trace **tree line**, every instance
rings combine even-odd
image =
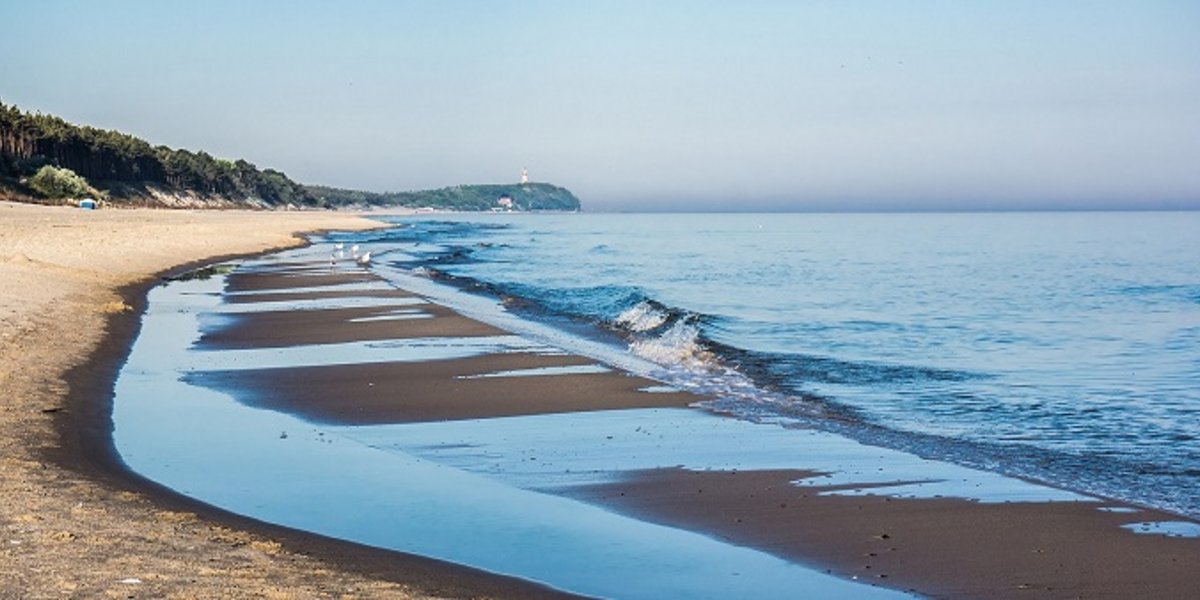
[[[318,186],[306,186],[308,190],[321,205],[374,207],[395,206],[418,208],[427,207],[463,211],[484,211],[501,208],[500,199],[508,198],[515,210],[532,211],[574,211],[580,209],[580,201],[567,189],[546,183],[529,183],[525,184],[500,184],[460,185],[431,190],[377,193]]]
[[[260,169],[246,160],[227,160],[216,158],[202,151],[197,152],[152,145],[137,137],[117,131],[75,125],[55,116],[26,112],[0,102],[0,175],[17,180],[33,177],[46,166],[69,170],[98,188],[112,191],[115,196],[137,193],[139,187],[150,185],[174,191],[187,191],[249,204],[276,206],[290,204],[315,205],[316,201],[303,186],[275,169]]]
[[[327,208],[405,206],[471,211],[500,208],[500,198],[508,198],[512,207],[518,210],[579,210],[579,200],[567,189],[543,183],[500,185],[463,185],[424,191],[378,193],[299,184],[280,171],[259,167],[247,161],[218,159],[205,152],[156,146],[134,136],[117,131],[76,125],[55,116],[27,112],[0,102],[0,193],[6,190],[48,198],[74,198],[96,194],[117,202],[134,202],[148,196],[149,186],[166,191],[191,192],[215,203],[273,207],[290,205]]]

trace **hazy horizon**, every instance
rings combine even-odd
[[[687,2],[585,4],[544,2],[358,2],[339,4],[267,2],[47,2],[0,5],[0,101],[83,124],[130,133],[153,143],[198,150],[281,170],[300,182],[375,191],[394,191],[514,181],[525,167],[533,179],[568,187],[593,211],[664,210],[836,210],[1197,209],[1200,197],[1200,5],[1191,2],[966,4],[950,2],[895,3]]]

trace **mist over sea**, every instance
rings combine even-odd
[[[446,215],[392,218],[398,228],[341,236],[369,246],[380,263],[502,301],[508,310],[660,365],[659,376],[674,385],[716,395],[711,408],[746,419],[779,421],[843,433],[859,440],[1200,517],[1200,235],[1200,213],[1098,213],[880,214]]]

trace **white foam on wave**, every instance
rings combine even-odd
[[[619,326],[634,332],[643,332],[652,330],[665,324],[669,316],[666,312],[647,301],[643,301],[625,310],[615,320],[615,324]]]
[[[707,370],[715,365],[715,357],[700,343],[700,329],[695,325],[680,321],[658,336],[635,341],[630,344],[630,351],[637,356],[661,365],[671,367],[680,366],[693,370]]]

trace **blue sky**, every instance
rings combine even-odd
[[[570,187],[593,209],[881,209],[1077,207],[1200,207],[1200,2],[903,2],[84,2],[0,0],[0,100],[77,122],[126,131],[156,143],[199,150],[281,169],[300,181],[379,191],[514,180],[525,166],[534,178]]]

